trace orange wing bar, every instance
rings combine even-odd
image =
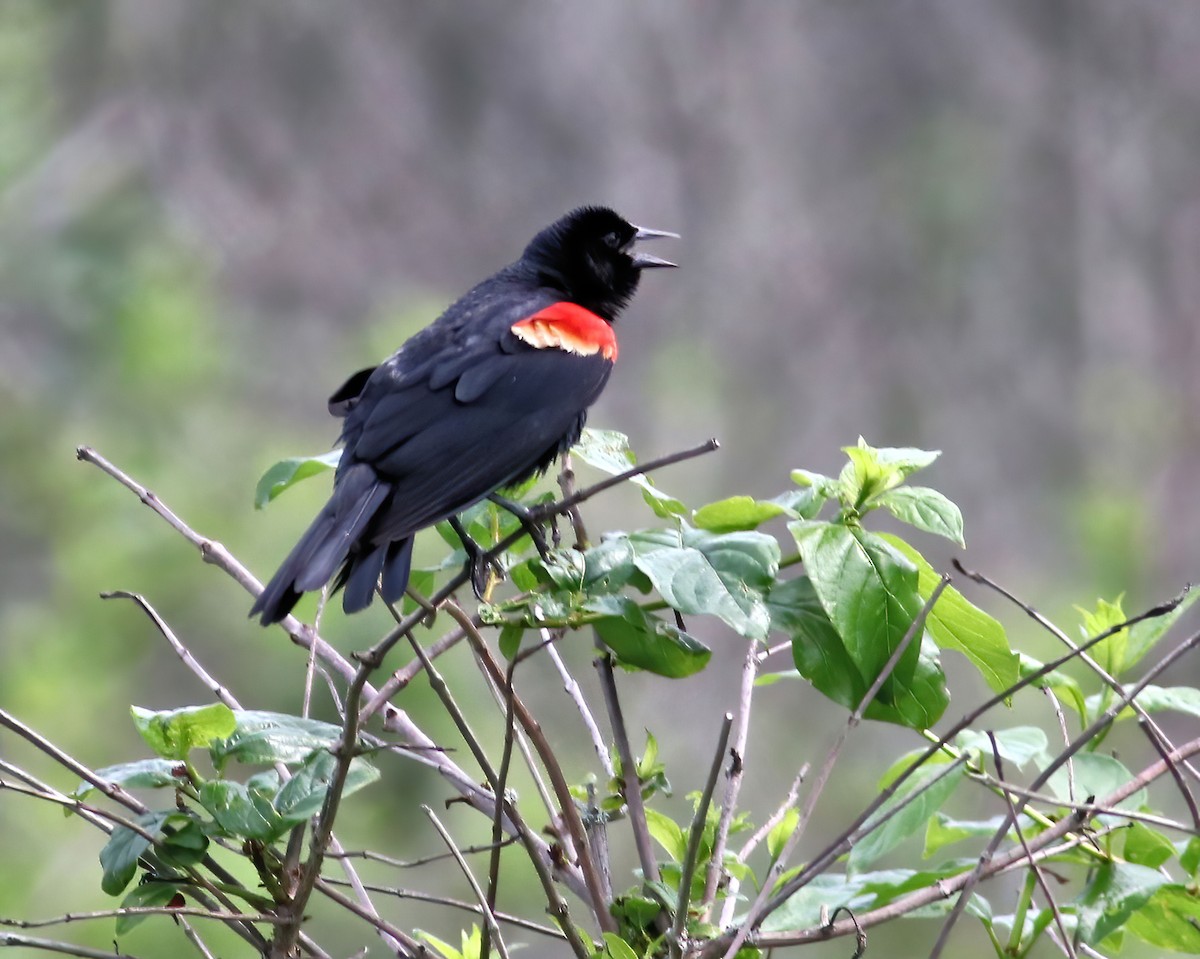
[[[603,318],[579,305],[566,301],[560,301],[513,325],[511,330],[519,339],[536,348],[555,348],[581,355],[592,355],[599,353],[608,361],[615,361],[619,353],[613,328]]]

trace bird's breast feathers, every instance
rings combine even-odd
[[[528,345],[538,349],[555,348],[579,355],[593,355],[598,353],[605,359],[613,363],[617,358],[618,348],[613,328],[603,318],[581,306],[567,301],[559,301],[524,319],[518,321],[510,328],[513,334]]]

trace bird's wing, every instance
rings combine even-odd
[[[345,464],[366,462],[394,489],[388,503],[381,508],[367,535],[373,543],[405,536],[469,506],[491,492],[549,465],[558,452],[577,438],[587,407],[597,398],[613,366],[600,349],[589,352],[568,350],[554,342],[553,329],[542,335],[545,345],[532,344],[520,324],[530,319],[528,308],[520,319],[453,349],[443,349],[432,362],[422,362],[420,376],[414,376],[414,363],[390,373],[382,366],[376,378],[393,377],[387,389],[370,384],[347,420]]]

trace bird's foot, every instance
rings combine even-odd
[[[449,521],[451,526],[460,540],[467,557],[464,569],[468,575],[476,598],[482,601],[486,599],[492,575],[501,578],[505,573],[498,558],[490,555],[464,529],[457,517],[451,517]]]
[[[541,522],[541,516],[536,512],[497,493],[493,493],[487,499],[509,512],[518,519],[525,533],[529,536],[543,561],[549,560],[550,551]]]

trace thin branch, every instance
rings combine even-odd
[[[744,864],[752,852],[784,818],[790,810],[794,808],[797,801],[800,788],[809,771],[809,764],[805,763],[795,777],[783,802],[747,841],[736,855],[737,860]],[[719,924],[722,929],[731,924],[738,905],[738,892],[740,888],[740,880],[735,876],[731,876],[727,895],[723,906]]]
[[[450,853],[438,853],[410,860],[401,860],[368,850],[343,850],[336,852],[331,850],[326,858],[345,859],[361,858],[365,860],[379,862],[395,868],[413,868],[452,858]],[[460,852],[467,855],[491,851],[498,844],[490,843],[461,847]],[[509,846],[519,841],[516,837],[511,836],[502,840],[498,845]]]
[[[581,817],[558,758],[539,724],[514,690],[512,700],[515,716],[529,737],[550,778],[560,810],[569,832],[579,866],[587,886],[588,898],[598,923],[603,931],[616,931],[615,921],[610,913],[598,872],[593,861]],[[498,685],[503,684],[505,675],[479,632],[471,626],[469,617],[455,602],[447,602],[445,608],[467,632],[467,636],[476,655]],[[489,777],[489,782],[494,786],[494,777]],[[427,663],[426,672],[432,668]]]
[[[1043,894],[1051,911],[1058,929],[1064,950],[1069,959],[1075,959],[1075,952],[1071,944],[1071,938],[1066,929],[1062,914],[1042,870],[1034,860],[1020,824],[1020,817],[1015,810],[1012,794],[1006,791],[1004,796],[1018,841],[1025,853],[1033,875]],[[1005,780],[1003,761],[994,732],[989,728],[987,736],[992,748],[993,759],[998,779]]]
[[[503,803],[497,803],[497,810],[492,822],[492,837],[493,849],[489,858],[488,871],[488,884],[486,894],[480,901],[489,920],[481,934],[481,959],[489,959],[490,937],[495,935],[497,947],[504,959],[507,959],[506,952],[494,914],[496,907],[500,877],[500,863],[502,847],[498,844],[503,834]],[[498,794],[506,797],[514,742],[516,738],[513,708],[513,675],[517,662],[515,657],[508,667],[505,678],[504,697],[505,701],[504,734],[501,761],[497,776]],[[460,854],[455,851],[461,867],[466,868],[466,864]],[[532,768],[532,757],[525,754]]]
[[[541,881],[551,913],[568,939],[577,959],[587,959],[591,951],[583,941],[569,915],[568,906],[559,893],[548,868],[556,860],[549,851],[541,848],[524,820],[498,787],[499,778],[488,757],[474,736],[443,678],[418,642],[409,637],[414,652],[423,659],[428,680],[473,753],[493,791],[494,802],[502,804],[504,814],[521,837],[530,860]],[[490,656],[485,645],[477,654]],[[592,900],[595,909],[603,909],[603,904]],[[588,881],[588,894],[592,894],[593,884]]]
[[[135,955],[126,952],[116,953],[63,942],[26,936],[13,933],[0,933],[0,947],[21,947],[80,957],[87,959],[138,959]]]
[[[575,706],[591,739],[594,750],[607,778],[611,779],[616,775],[609,755],[609,751],[594,717],[583,695],[581,688],[567,668],[554,643],[546,643],[547,653],[562,681],[564,690]]]
[[[1054,773],[1099,733],[1110,725],[1119,713],[1155,678],[1178,659],[1200,644],[1200,633],[1196,633],[1162,658],[1136,683],[1126,689],[1112,705],[1047,765],[1031,784],[1031,790],[1037,790],[1046,784]],[[981,856],[975,868],[971,871],[953,908],[944,923],[929,958],[938,959],[953,927],[965,909],[971,890],[985,871],[987,861],[999,846],[1011,822],[1011,817],[1020,813],[1028,801],[1023,799],[1011,805],[1009,812]],[[1168,771],[1174,764],[1166,759],[1159,759]]]
[[[505,944],[489,897],[476,880],[466,860],[461,854],[449,833],[429,806],[422,804],[421,809],[427,816],[458,864],[482,910],[487,929],[494,940],[501,959],[509,959],[509,955]],[[485,940],[481,945],[480,956],[484,959],[488,959],[490,951]]]
[[[242,709],[235,697],[203,667],[183,642],[181,642],[166,622],[148,601],[140,594],[123,590],[100,592],[100,599],[128,599],[135,603],[154,624],[186,667],[224,704],[235,710]]]
[[[840,836],[814,857],[794,876],[781,885],[758,917],[759,923],[823,871],[849,848],[848,838],[913,775],[931,758],[946,748],[951,741],[991,709],[1006,702],[1017,692],[1038,682],[1075,657],[1075,653],[1069,652],[1030,672],[1004,690],[997,693],[969,711],[875,797],[856,817]],[[1145,620],[1165,615],[1175,609],[1186,595],[1186,590],[1173,599],[1150,608],[1088,639],[1082,648],[1089,648],[1123,629]]]
[[[0,926],[21,929],[34,929],[100,919],[106,919],[145,915],[165,915],[175,917],[187,916],[217,920],[225,923],[243,921],[277,924],[283,921],[280,917],[269,914],[253,914],[206,910],[192,907],[161,907],[122,907],[96,911],[69,913],[47,918],[32,920],[0,918]]]
[[[708,866],[703,901],[706,919],[711,915],[721,877],[725,874],[724,859],[728,838],[744,776],[751,707],[759,656],[757,639],[749,639],[743,662],[738,702],[734,717],[731,753],[731,765],[722,799],[717,827],[713,842],[712,853]]]
[[[624,797],[630,825],[644,880],[648,882],[658,882],[660,874],[654,854],[643,801],[637,767],[632,751],[614,676],[611,655],[603,648],[597,633],[594,641],[599,653],[595,662],[614,740],[621,766]]]
[[[1064,817],[1045,831],[1027,840],[1027,847],[1018,844],[991,859],[981,878],[989,878],[1025,864],[1030,852],[1040,861],[1062,852],[1062,847],[1053,845],[1068,834],[1078,831],[1094,814],[1089,811],[1076,812]],[[886,905],[858,916],[859,926],[866,928],[886,922],[954,895],[966,886],[970,872],[944,879],[892,901]],[[1168,773],[1169,765],[1200,753],[1200,737],[1173,749],[1168,761],[1158,760],[1109,794],[1100,798],[1097,809],[1113,807]],[[847,920],[808,929],[755,934],[752,943],[759,949],[798,945],[854,934],[855,926]],[[701,951],[701,956],[708,957],[722,954],[734,935],[731,931],[709,942]]]
[[[719,774],[724,762],[734,715],[725,713],[719,733],[717,747],[704,788],[697,804],[682,865],[678,896],[674,919],[668,937],[668,946],[671,959],[682,959],[685,946],[685,934],[693,876],[694,876],[700,843],[705,830],[708,812]]]
[[[1053,623],[1034,608],[982,573],[964,568],[956,559],[954,566],[972,580],[993,590],[1014,604],[1068,648],[1079,652],[1079,658],[1112,690],[1119,696],[1124,694],[1124,686]],[[1131,701],[1129,705],[1138,717],[1140,728],[1160,755],[1164,755],[1173,745],[1163,729],[1139,703]],[[1191,791],[1178,769],[1172,769],[1172,775],[1197,829],[1200,830],[1200,809]],[[1194,779],[1200,780],[1200,771],[1185,762],[1185,766]],[[1073,770],[1068,766],[1069,785],[1073,785]],[[1190,590],[1190,586],[1185,588],[1184,595]]]
[[[841,730],[837,739],[828,752],[801,810],[799,821],[778,856],[744,920],[725,953],[725,959],[732,959],[757,925],[776,905],[784,890],[775,893],[774,899],[768,900],[788,859],[804,832],[843,748],[851,733],[859,724],[864,713],[913,641],[922,633],[927,616],[949,583],[949,577],[944,574],[887,662]],[[868,817],[862,817],[856,825],[862,826]]]
[[[425,945],[400,929],[382,919],[377,913],[339,892],[329,880],[318,878],[315,882],[313,888],[324,896],[374,927],[385,942],[395,941],[404,951],[397,954],[407,957],[424,957],[428,951]]]
[[[478,903],[470,902],[419,891],[368,883],[364,885],[368,891],[398,898],[440,905],[471,912],[482,917],[482,909]],[[496,911],[495,916],[499,922],[504,923],[561,941],[566,941],[565,935],[558,929],[512,914]],[[342,886],[348,884],[343,880],[322,880],[332,886]],[[453,858],[451,853],[438,854],[438,859]],[[459,850],[466,855],[471,850],[468,846]],[[505,844],[511,844],[512,840]]]

